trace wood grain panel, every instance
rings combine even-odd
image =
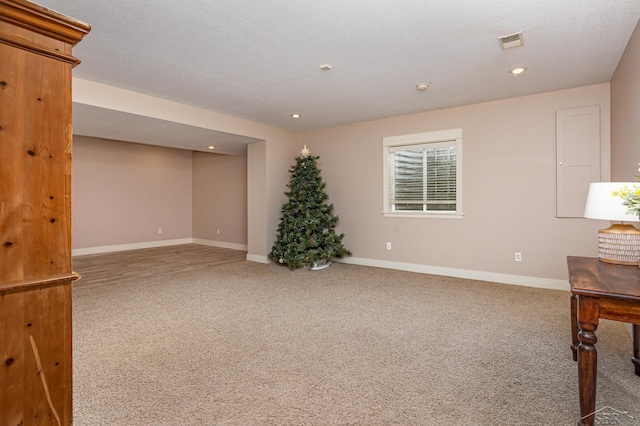
[[[0,21],[0,29],[3,25],[4,27],[13,26],[10,30],[0,31],[4,38],[7,44],[25,44],[31,46],[40,46],[41,48],[62,54],[70,55],[72,46],[63,41],[53,39],[44,35],[36,33],[27,29],[8,22]]]
[[[70,200],[66,193],[66,185],[68,165],[71,160],[68,150],[70,139],[67,130],[71,118],[69,108],[63,106],[71,104],[70,90],[63,91],[50,82],[57,81],[63,87],[70,87],[70,66],[45,57],[32,54],[28,56],[26,72],[30,81],[35,81],[26,91],[25,96],[27,100],[25,105],[26,115],[40,124],[39,126],[25,126],[24,146],[21,157],[24,171],[29,178],[24,180],[23,216],[25,223],[25,256],[23,260],[25,267],[24,279],[29,279],[71,272],[70,247]]]
[[[24,0],[0,0],[0,344],[0,425],[72,425],[71,282],[78,277],[72,273],[70,236],[71,224],[71,68],[78,61],[71,56],[72,46],[87,33],[89,26]]]
[[[25,361],[23,334],[15,331],[24,329],[24,293],[4,294],[0,293],[0,337],[3,341],[0,345],[0,414],[0,424],[17,425],[23,424],[23,414],[22,403],[16,405],[15,401],[24,401],[25,397],[24,387]]]
[[[36,376],[38,380],[25,380],[26,385],[25,394],[30,401],[25,412],[27,423],[41,421],[45,424],[57,424],[57,419],[71,419],[71,405],[72,392],[71,369],[71,284],[64,284],[51,287],[45,287],[29,292],[29,303],[24,305],[25,332],[23,338],[25,349],[25,379]]]
[[[0,294],[0,311],[3,319],[0,323],[0,334],[3,338],[3,343],[0,347],[0,359],[2,363],[0,370],[0,414],[0,424],[64,424],[61,419],[71,419],[71,400],[72,396],[71,379],[71,284],[67,284],[45,287],[25,292],[12,292]]]
[[[0,159],[0,222],[0,282],[12,282],[24,279],[22,263],[24,256],[24,246],[21,241],[23,222],[21,205],[23,197],[22,190],[24,177],[23,164],[14,160],[20,157],[24,128],[24,120],[21,115],[24,108],[24,101],[22,95],[22,89],[18,83],[20,79],[19,71],[24,69],[25,55],[19,53],[14,55],[14,49],[0,43]],[[12,60],[7,59],[12,56]]]
[[[625,300],[602,298],[600,299],[599,314],[601,318],[636,324],[640,324],[640,305],[636,302]]]

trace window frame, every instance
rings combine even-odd
[[[404,217],[461,219],[464,216],[462,206],[462,129],[448,129],[444,130],[386,137],[383,137],[383,209],[382,214],[386,217]],[[456,211],[393,211],[390,201],[390,184],[389,155],[393,149],[400,147],[407,149],[424,149],[426,145],[441,145],[444,143],[451,143],[455,144],[456,150]]]

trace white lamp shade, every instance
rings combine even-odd
[[[584,213],[585,218],[597,219],[613,221],[636,222],[640,222],[639,216],[627,214],[627,207],[623,205],[623,201],[620,197],[612,195],[612,192],[620,189],[626,185],[629,186],[640,185],[640,182],[598,182],[590,184],[587,200]]]

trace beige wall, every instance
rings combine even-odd
[[[294,162],[297,150],[296,145],[292,138],[274,138],[267,141],[257,142],[249,145],[248,150],[248,250],[247,260],[260,262],[268,262],[267,256],[275,242],[277,228],[281,215],[281,206],[287,200],[284,194],[289,178],[289,169]]]
[[[337,232],[346,232],[345,243],[357,259],[385,262],[556,279],[566,279],[564,258],[567,254],[594,256],[597,252],[596,232],[604,222],[579,219],[558,219],[554,217],[554,114],[556,110],[599,104],[602,116],[603,176],[608,177],[609,131],[609,84],[586,87],[393,118],[298,134],[294,144],[288,136],[250,144],[247,156],[230,157],[80,137],[74,138],[74,249],[81,248],[187,238],[193,238],[248,245],[249,259],[264,261],[274,241],[290,167],[301,146],[306,143],[321,158],[319,162],[330,198],[340,219]],[[445,129],[457,127],[463,129],[463,197],[465,217],[461,220],[382,218],[382,137]],[[513,262],[513,253],[522,252],[523,262]],[[384,250],[386,241],[392,242],[393,251]]]
[[[103,108],[195,126],[250,137],[261,140],[249,147],[247,154],[248,171],[247,178],[248,204],[247,233],[248,258],[258,261],[266,261],[266,256],[274,240],[284,191],[287,180],[288,166],[293,160],[295,134],[289,131],[242,119],[138,93],[73,77],[73,102]]]
[[[250,144],[249,143],[247,156],[248,178],[247,192],[248,202],[248,237],[247,260],[266,262],[267,230],[267,219],[266,166],[266,141],[262,141]]]
[[[193,238],[240,245],[246,245],[247,241],[247,155],[228,156],[198,152],[193,152]]]
[[[191,238],[192,226],[192,152],[188,151],[76,136],[74,140],[73,173],[73,208],[72,243],[73,249]],[[162,234],[157,233],[159,228],[163,230]]]
[[[337,230],[346,234],[344,242],[355,258],[380,261],[563,280],[567,278],[565,259],[567,255],[597,256],[597,231],[605,223],[586,219],[559,219],[555,217],[555,130],[554,115],[557,110],[596,105],[601,107],[601,136],[603,155],[603,176],[609,177],[610,124],[609,83],[592,86],[405,116],[298,134],[298,145],[307,144],[313,153],[320,155],[319,166],[327,185],[327,191],[340,219]],[[446,219],[384,218],[382,214],[382,137],[446,129],[461,128],[463,136],[463,177],[462,182],[464,219]],[[522,262],[514,262],[514,252],[522,252]],[[385,242],[392,242],[392,251],[385,250]]]
[[[636,27],[619,63],[611,82],[612,139],[612,181],[634,181],[640,161],[640,22]]]

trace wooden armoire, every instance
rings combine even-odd
[[[90,29],[89,25],[24,0],[0,0],[0,425],[72,425],[72,283],[78,276],[72,272],[71,245],[71,165],[72,143],[71,112],[71,70],[79,61],[72,56],[72,49]]]

